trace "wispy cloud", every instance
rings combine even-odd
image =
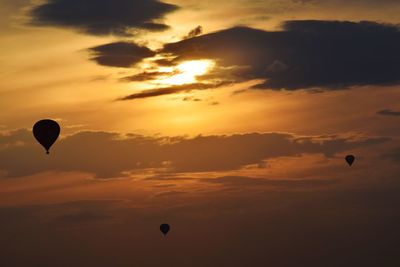
[[[377,112],[377,114],[385,116],[400,116],[400,111],[394,111],[390,109],[383,109],[385,110],[381,110]]]
[[[216,88],[230,84],[230,82],[219,82],[217,83],[193,83],[180,85],[176,85],[167,87],[158,88],[146,90],[139,93],[136,93],[122,98],[119,100],[131,100],[136,99],[153,97],[157,96],[174,94],[186,91],[197,90],[203,90],[207,89]]]

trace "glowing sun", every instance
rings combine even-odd
[[[168,77],[160,79],[157,82],[161,84],[172,85],[181,85],[191,83],[193,83],[197,81],[196,77],[203,75],[210,71],[214,66],[215,62],[211,60],[193,60],[187,61],[181,63],[175,67],[171,68],[168,68],[168,70],[163,70],[166,71],[171,72],[172,75]]]

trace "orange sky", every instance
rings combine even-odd
[[[395,0],[315,0],[211,1],[177,0],[165,2],[154,0],[83,1],[73,0],[0,0],[0,213],[0,266],[203,266],[398,266],[399,262],[394,243],[400,237],[395,231],[400,218],[398,210],[400,127],[400,57],[399,2]],[[48,156],[31,135],[33,123],[44,118],[56,120],[61,126],[61,135]],[[170,240],[160,240],[158,225],[166,222],[172,224]],[[350,168],[343,159],[348,153],[356,156],[355,164]]]
[[[316,118],[309,110],[332,106],[332,102],[340,101],[343,111],[350,114],[358,121],[367,119],[366,116],[373,116],[377,109],[389,108],[397,109],[398,95],[392,93],[392,88],[380,88],[371,92],[385,90],[384,94],[388,96],[383,101],[363,102],[360,114],[355,114],[351,102],[343,103],[342,98],[352,99],[359,94],[356,90],[316,96],[297,92],[290,94],[283,92],[248,92],[239,96],[231,96],[234,91],[249,88],[247,83],[223,87],[217,90],[197,91],[122,103],[113,101],[122,96],[139,91],[150,86],[144,82],[122,83],[118,79],[139,71],[143,66],[139,65],[130,69],[99,66],[88,60],[90,55],[85,49],[119,39],[114,36],[93,36],[81,34],[72,30],[29,26],[24,23],[27,19],[23,12],[28,6],[24,5],[14,7],[12,15],[0,29],[2,48],[0,52],[1,61],[0,70],[1,105],[4,112],[0,115],[1,122],[5,127],[13,129],[23,127],[29,128],[37,118],[46,117],[62,119],[65,127],[81,126],[81,129],[118,131],[123,132],[138,132],[149,134],[198,134],[243,132],[250,131],[284,131],[304,133],[335,132],[349,131],[349,114],[344,118],[343,114],[332,115],[338,110],[325,109],[319,113],[322,118]],[[164,20],[171,28],[164,32],[141,33],[138,37],[121,39],[126,40],[136,40],[140,43],[149,44],[151,48],[157,48],[166,42],[177,41],[198,25],[207,33],[242,24],[264,29],[274,29],[280,22],[290,19],[331,19],[344,20],[372,20],[396,23],[395,16],[398,5],[361,5],[346,6],[345,11],[339,10],[333,14],[328,14],[330,9],[329,4],[304,4],[296,3],[284,5],[284,1],[252,3],[245,1],[231,1],[227,8],[223,2],[206,1],[199,5],[186,1],[182,3],[178,1],[175,4],[184,6],[180,10],[167,15]],[[316,130],[308,130],[315,126],[298,127],[310,119],[319,121],[329,116],[335,123],[327,125],[318,125]],[[186,97],[197,98],[204,101],[186,103],[181,100]],[[287,114],[281,119],[273,115],[274,113]],[[175,83],[192,82],[178,79]],[[377,99],[372,94],[365,99]],[[257,18],[266,13],[268,18]],[[194,17],[189,23],[184,19]],[[221,105],[211,106],[214,102]]]

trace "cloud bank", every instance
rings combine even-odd
[[[260,89],[282,89],[291,90],[321,88],[328,90],[346,88],[353,86],[396,84],[400,82],[400,31],[398,26],[371,22],[327,21],[306,20],[302,21],[286,21],[282,26],[282,30],[273,32],[244,27],[236,27],[184,40],[174,43],[166,44],[161,52],[175,55],[177,60],[181,60],[209,58],[218,60],[219,64],[226,67],[233,66],[249,67],[247,71],[235,76],[237,82],[253,79],[262,79],[266,81],[254,87]]]
[[[299,137],[292,134],[278,133],[262,133],[238,134],[227,136],[198,136],[193,138],[177,137],[156,137],[136,135],[122,136],[116,133],[102,132],[79,132],[58,141],[51,150],[50,158],[47,156],[33,138],[31,132],[23,130],[0,135],[0,169],[6,172],[8,176],[16,177],[29,175],[46,171],[70,172],[77,171],[94,174],[100,178],[110,178],[126,176],[128,172],[137,170],[144,171],[149,169],[164,173],[171,173],[212,172],[237,170],[249,165],[257,164],[261,165],[270,159],[281,157],[297,157],[303,154],[322,154],[329,158],[338,153],[353,149],[380,144],[390,140],[386,138],[369,138],[361,140],[355,140],[334,136],[328,136],[323,138],[310,136]]]

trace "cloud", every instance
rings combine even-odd
[[[155,52],[146,47],[140,46],[134,43],[120,42],[111,43],[90,48],[89,51],[94,55],[91,59],[98,63],[99,65],[115,67],[122,67],[127,68],[139,62],[145,58],[154,56]]]
[[[263,164],[265,160],[281,157],[297,157],[303,154],[322,154],[327,157],[331,157],[338,153],[353,149],[381,144],[390,140],[380,137],[357,140],[334,136],[322,138],[310,136],[300,137],[291,134],[279,133],[262,133],[238,134],[227,136],[198,136],[193,138],[177,137],[156,137],[137,135],[129,135],[123,136],[117,133],[101,132],[80,132],[66,137],[58,141],[51,150],[50,156],[46,155],[41,147],[37,144],[29,131],[21,130],[0,136],[0,170],[4,170],[9,177],[16,177],[51,171],[60,172],[71,172],[75,171],[94,174],[99,178],[111,178],[126,177],[130,171],[142,171],[151,170],[162,173],[181,173],[223,171],[237,170],[245,166],[256,164]]]
[[[167,14],[177,9],[177,6],[155,0],[55,0],[50,0],[33,8],[31,15],[33,24],[41,26],[56,26],[73,28],[86,33],[96,35],[106,35],[110,34],[126,36],[124,35],[131,35],[131,29],[160,30],[164,30],[169,27],[163,23],[155,22],[160,20]]]
[[[159,198],[160,197],[167,198],[172,196],[176,197],[174,196],[181,196],[185,194],[186,194],[186,192],[178,191],[167,191],[169,192],[165,192],[159,193],[154,195],[153,197]]]
[[[171,76],[171,72],[161,72],[156,71],[152,72],[143,72],[130,76],[122,78],[121,81],[130,82],[136,82],[153,80],[158,79],[161,77],[166,76]]]
[[[147,90],[124,97],[118,100],[131,100],[159,96],[173,94],[182,92],[186,91],[197,90],[203,90],[207,89],[216,88],[230,84],[230,82],[220,82],[216,83],[193,83],[189,84],[177,85],[167,87],[151,89]]]
[[[2,0],[1,2],[0,17],[0,21],[2,30],[3,30],[9,27],[12,28],[12,21],[15,17],[16,15],[20,14],[23,8],[30,4],[30,0]],[[13,30],[16,31],[15,27]]]
[[[195,102],[199,102],[203,101],[202,99],[193,97],[194,96],[189,96],[185,97],[181,100],[186,102],[190,101]]]
[[[203,33],[203,29],[201,25],[198,26],[190,31],[184,38],[183,36],[183,39],[187,39],[192,38],[196,36],[201,35]]]
[[[234,79],[238,82],[254,79],[266,80],[254,87],[260,89],[285,89],[290,90],[322,88],[327,89],[341,89],[353,86],[398,84],[400,80],[400,54],[397,49],[400,45],[400,31],[398,26],[371,22],[327,21],[306,20],[304,21],[288,21],[283,24],[281,31],[267,31],[243,27],[237,27],[199,36],[173,43],[166,44],[161,52],[177,56],[176,60],[201,59],[215,59],[222,67],[247,67],[246,71],[238,72]],[[223,77],[217,70],[212,75]]]
[[[345,3],[348,4],[356,4],[365,7],[366,5],[375,6],[383,5],[388,4],[398,4],[398,0],[346,0],[298,0],[291,0],[294,2],[304,3],[305,4],[310,3],[320,5],[327,4],[331,4],[336,5]]]
[[[283,179],[275,180],[249,177],[239,176],[224,176],[212,179],[201,179],[201,181],[209,183],[220,184],[226,186],[242,187],[249,186],[251,187],[256,186],[263,186],[282,187],[287,189],[290,188],[311,187],[315,188],[317,186],[325,186],[334,184],[338,181],[325,179],[323,180],[311,179],[281,180]]]
[[[378,111],[377,114],[385,116],[400,116],[400,111],[395,111],[388,109],[383,109],[385,110]]]

